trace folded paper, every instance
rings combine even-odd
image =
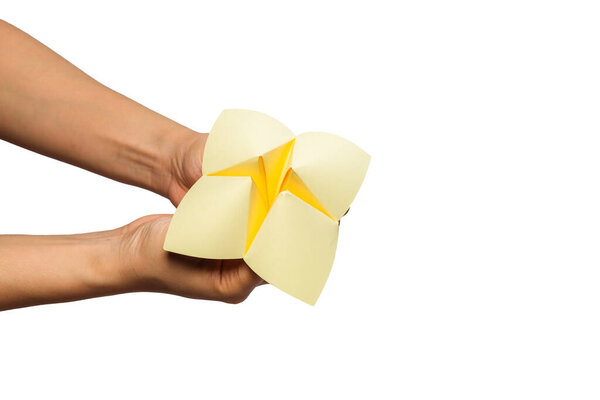
[[[295,135],[280,122],[262,113],[245,110],[224,110],[216,121],[208,137],[203,157],[203,176],[192,186],[179,205],[171,221],[164,244],[164,250],[195,257],[217,259],[243,259],[253,271],[269,283],[309,304],[315,304],[326,282],[334,259],[340,219],[345,213],[359,190],[367,170],[370,156],[352,143],[333,134],[312,132]]]

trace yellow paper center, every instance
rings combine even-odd
[[[330,218],[335,220],[325,209],[315,196],[302,181],[290,166],[295,140],[294,139],[262,155],[217,172],[209,174],[207,176],[247,176],[251,177],[256,187],[257,194],[251,199],[247,237],[245,252],[247,252],[266,216],[278,195],[284,191],[288,191]]]

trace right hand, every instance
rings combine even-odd
[[[172,215],[151,215],[139,219],[121,228],[120,257],[124,272],[134,282],[135,290],[163,292],[198,299],[216,300],[231,303],[239,303],[247,298],[254,288],[266,282],[253,272],[243,260],[213,260],[190,257],[172,253],[163,250],[163,244]]]

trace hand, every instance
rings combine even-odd
[[[171,160],[170,177],[166,195],[176,207],[189,189],[202,175],[202,160],[204,149],[208,134],[198,133],[187,133],[182,139],[177,141],[171,156]]]
[[[135,283],[135,290],[163,292],[192,298],[224,301],[228,303],[238,303],[246,299],[255,287],[266,283],[247,266],[243,260],[212,260],[189,257],[163,251],[163,245],[171,215],[153,215],[141,218],[121,228],[120,255],[120,263],[125,269],[125,276],[131,276]]]

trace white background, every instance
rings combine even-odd
[[[204,398],[311,399],[334,398],[415,399],[588,399],[600,397],[600,191],[599,186],[600,14],[592,1],[482,1],[338,2],[175,2],[4,1],[0,2],[0,16],[37,38],[106,85],[191,128],[207,132],[222,109],[235,107],[259,110],[278,118],[294,131],[321,130],[342,135],[371,153],[373,163],[349,214],[342,221],[336,261],[318,305],[310,307],[270,286],[258,288],[245,303],[236,306],[142,293],[0,312],[0,399],[64,398]],[[0,142],[0,230],[4,233],[73,233],[115,228],[146,214],[174,211],[169,202],[149,192],[115,182]]]

